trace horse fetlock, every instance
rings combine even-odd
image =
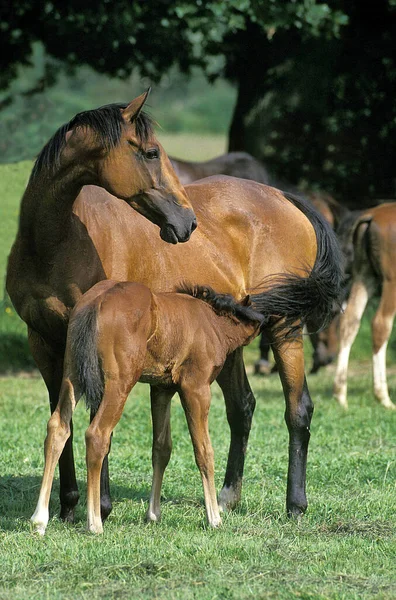
[[[150,507],[147,511],[145,517],[146,522],[149,523],[155,523],[160,522],[161,518],[161,514],[159,510],[155,511]]]
[[[235,508],[240,501],[241,497],[241,486],[233,487],[235,486],[224,486],[220,492],[218,498],[218,506],[220,512],[226,512]]]
[[[103,496],[100,501],[100,505],[101,515],[102,521],[105,521],[111,513],[113,506],[112,507],[112,502],[109,496]]]
[[[35,511],[30,520],[33,526],[33,531],[38,534],[42,536],[44,535],[46,530],[49,518],[49,511],[41,508]]]
[[[97,534],[102,534],[103,532],[103,525],[101,519],[95,518],[93,519],[88,519],[87,524],[87,529],[90,533]]]

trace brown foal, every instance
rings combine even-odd
[[[334,395],[341,406],[347,409],[347,374],[350,350],[358,332],[361,320],[369,298],[380,288],[381,294],[379,305],[372,322],[373,369],[374,395],[381,405],[389,409],[396,408],[389,395],[386,372],[386,351],[396,312],[396,203],[385,203],[362,212],[356,219],[348,234],[350,243],[347,254],[349,256],[352,284],[346,308],[340,322],[340,346],[334,386]]]
[[[68,331],[63,378],[58,406],[48,422],[48,432],[45,444],[45,470],[38,504],[32,520],[38,533],[44,534],[49,518],[48,505],[55,467],[69,435],[72,414],[81,395],[85,394],[87,406],[97,412],[86,433],[87,493],[88,530],[100,534],[103,530],[100,506],[100,477],[103,460],[109,449],[111,433],[119,420],[129,393],[137,381],[150,383],[156,396],[152,454],[153,478],[149,507],[146,516],[148,521],[158,521],[160,517],[160,494],[163,475],[171,455],[171,436],[168,424],[171,397],[178,391],[185,412],[197,463],[202,479],[207,517],[210,526],[217,527],[221,522],[214,481],[214,458],[208,427],[208,415],[211,398],[210,385],[221,371],[227,356],[237,348],[250,342],[259,332],[264,317],[247,305],[246,301],[239,304],[229,295],[216,294],[208,287],[185,288],[185,293],[167,293],[153,294],[146,286],[136,283],[106,280],[97,284],[82,297],[71,314]]]

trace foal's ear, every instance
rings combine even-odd
[[[250,299],[250,295],[245,296],[241,301],[240,304],[243,306],[251,306],[252,303]]]
[[[151,91],[151,86],[145,92],[130,102],[130,104],[124,109],[122,111],[123,116],[125,120],[130,122],[138,117]]]

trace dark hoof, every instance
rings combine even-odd
[[[287,515],[289,519],[296,521],[300,521],[306,511],[306,505],[305,508],[304,508],[300,506],[293,506],[289,508],[287,508]]]
[[[257,361],[254,366],[254,374],[259,375],[269,375],[271,372],[271,367],[269,361],[261,359],[261,360]]]
[[[73,523],[74,521],[74,509],[78,502],[79,498],[79,493],[76,489],[75,491],[68,492],[68,493],[62,496],[60,502],[61,502],[60,519],[66,522]]]
[[[102,521],[105,521],[110,514],[112,510],[112,503],[109,497],[104,499],[101,499],[101,515]]]
[[[60,515],[60,519],[63,521],[67,523],[74,523],[74,517],[75,507],[65,506],[61,508]]]

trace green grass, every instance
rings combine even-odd
[[[172,418],[174,450],[164,481],[161,524],[148,526],[143,522],[151,478],[150,449],[151,428],[147,386],[139,385],[133,391],[114,437],[110,463],[114,509],[100,538],[85,533],[86,506],[85,497],[84,433],[89,417],[81,405],[75,415],[75,454],[81,497],[75,525],[65,525],[58,520],[58,474],[52,496],[50,521],[45,539],[38,539],[30,530],[29,520],[37,500],[43,463],[42,446],[48,414],[46,391],[40,379],[8,377],[1,380],[1,459],[3,475],[0,479],[0,551],[2,567],[0,574],[0,598],[215,598],[296,598],[327,599],[395,598],[396,590],[395,418],[373,402],[368,375],[360,377],[351,385],[350,412],[344,413],[330,398],[332,372],[328,369],[325,374],[308,380],[316,407],[313,421],[308,470],[309,510],[299,525],[288,521],[284,515],[287,457],[287,434],[283,419],[283,400],[278,377],[250,377],[258,400],[246,464],[243,499],[239,509],[225,516],[221,529],[212,532],[206,528],[200,480],[180,403],[173,401]],[[228,437],[224,406],[216,385],[209,419],[216,460],[216,484],[220,488],[226,460]],[[396,386],[396,377],[391,375],[391,390]],[[247,360],[250,364],[254,356],[249,350]]]
[[[263,379],[251,376],[257,404],[246,464],[243,498],[240,508],[224,517],[223,526],[217,532],[206,529],[201,486],[180,402],[174,401],[172,416],[174,449],[163,487],[163,518],[159,526],[146,526],[143,520],[151,479],[150,449],[151,427],[147,386],[136,385],[115,434],[110,465],[114,509],[100,538],[85,534],[86,505],[85,498],[84,432],[89,418],[83,407],[77,408],[75,422],[75,454],[81,497],[75,525],[66,525],[57,520],[59,483],[57,474],[51,501],[51,520],[44,540],[31,534],[29,520],[37,500],[43,464],[42,448],[49,411],[45,386],[39,377],[0,377],[0,460],[2,465],[0,483],[0,599],[144,598],[223,599],[263,598],[350,599],[373,598],[390,600],[396,597],[395,415],[376,405],[371,392],[369,322],[366,318],[354,348],[349,390],[350,411],[344,413],[331,398],[333,367],[308,379],[315,406],[308,467],[308,512],[300,524],[287,521],[284,511],[287,461],[287,432],[283,420],[283,397],[277,375]],[[0,224],[0,274],[5,272],[6,258],[15,235],[19,202],[31,168],[31,162],[0,166],[2,217]],[[24,327],[9,304],[2,303],[0,315],[0,372],[30,367]],[[224,406],[216,385],[209,423],[216,456],[216,483],[219,490],[224,472],[229,439]],[[257,355],[257,342],[245,352],[249,369]],[[390,368],[389,380],[391,396],[396,397],[396,373]],[[392,337],[388,363],[395,360],[395,343]],[[200,157],[183,152],[180,156]]]

